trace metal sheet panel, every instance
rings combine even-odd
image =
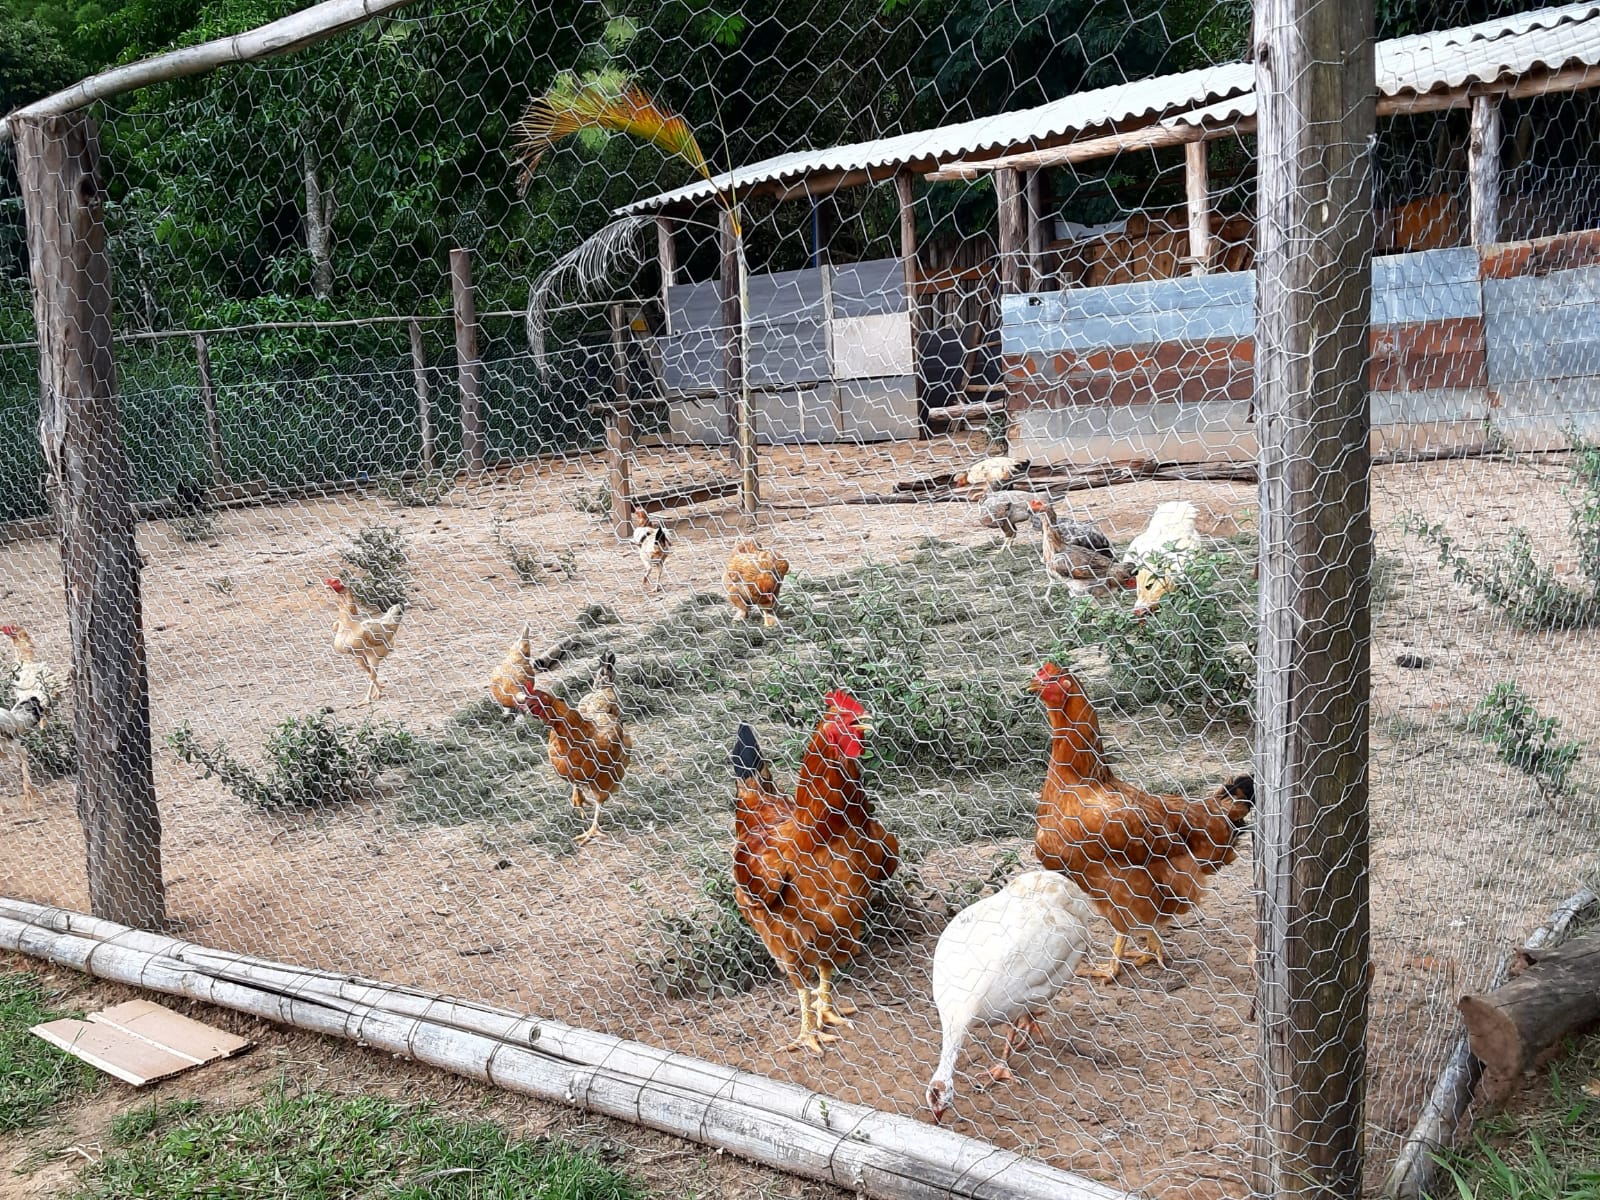
[[[897,378],[842,381],[836,384],[840,414],[840,434],[846,441],[872,441],[915,438],[918,432],[917,409],[914,381],[909,375]]]
[[[1377,325],[1417,323],[1453,318],[1482,316],[1478,253],[1473,247],[1459,247],[1377,257],[1373,261],[1373,295],[1372,322]]]
[[[860,262],[831,268],[831,282],[833,317],[858,317],[903,312],[907,309],[903,262],[897,258]]]
[[[836,380],[864,379],[911,374],[912,366],[910,313],[901,312],[882,315],[836,319],[831,323],[832,377]]]
[[[1489,383],[1498,390],[1517,383],[1600,377],[1600,267],[1584,267],[1538,276],[1483,281]]]
[[[1176,341],[1195,342],[1252,336],[1254,329],[1254,273],[1240,272],[1141,282],[1132,284],[1003,297],[1002,304],[1002,352],[1007,355],[1044,354]]]

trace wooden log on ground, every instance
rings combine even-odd
[[[1593,933],[1551,950],[1523,950],[1522,957],[1528,964],[1520,975],[1488,993],[1465,995],[1459,1003],[1473,1054],[1488,1068],[1511,1077],[1533,1067],[1542,1055],[1567,1035],[1600,1019],[1600,933]]]
[[[0,900],[0,946],[107,979],[225,1007],[314,1032],[343,1038],[499,1086],[672,1133],[802,1176],[887,1200],[1128,1200],[1124,1193],[948,1130],[826,1097],[800,1087],[592,1031],[415,989],[291,966],[214,950],[50,907]]]
[[[17,122],[17,168],[23,201],[40,352],[40,442],[51,480],[52,505],[59,524],[74,675],[74,730],[78,747],[77,812],[85,836],[87,877],[91,905],[97,914],[134,926],[160,928],[165,921],[160,822],[154,786],[145,642],[142,627],[141,561],[136,544],[132,470],[120,437],[121,419],[112,347],[112,285],[106,242],[96,125],[82,113]]]

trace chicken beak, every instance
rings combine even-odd
[[[857,717],[854,723],[857,730],[864,733],[871,733],[874,729],[874,725],[867,716],[863,715]]]

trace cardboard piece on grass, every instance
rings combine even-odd
[[[220,1031],[147,1000],[135,1000],[90,1015],[88,1020],[62,1019],[33,1027],[32,1032],[61,1049],[134,1086],[142,1086],[214,1060],[234,1055],[251,1046],[249,1040]]]

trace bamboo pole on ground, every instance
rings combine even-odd
[[[13,950],[112,981],[202,1001],[325,1035],[341,1037],[517,1092],[571,1105],[724,1149],[756,1162],[885,1200],[1131,1200],[1121,1192],[942,1128],[826,1097],[800,1087],[592,1031],[415,989],[291,966],[210,949],[57,908],[0,898],[0,949]]]

